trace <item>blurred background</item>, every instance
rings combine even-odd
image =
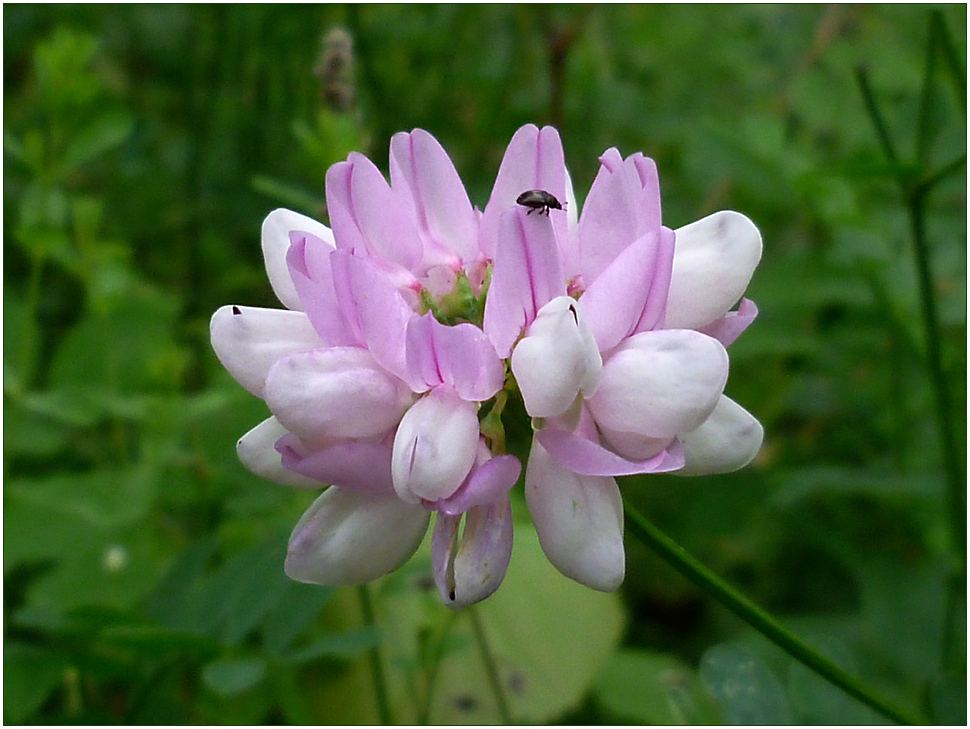
[[[652,156],[660,169],[665,224],[675,228],[722,208],[743,211],[762,229],[765,255],[747,292],[762,314],[732,349],[727,393],[763,421],[767,439],[755,463],[738,473],[708,478],[640,477],[622,481],[623,496],[698,558],[839,664],[934,723],[966,723],[965,465],[966,461],[966,6],[251,5],[4,5],[4,68],[3,323],[4,399],[4,723],[375,723],[379,718],[369,658],[380,652],[396,721],[487,724],[501,717],[467,614],[451,615],[429,587],[429,550],[365,592],[294,584],[281,572],[287,534],[316,494],[289,490],[250,475],[236,460],[234,442],[268,413],[226,374],[208,346],[208,317],[224,303],[277,307],[260,260],[260,223],[280,205],[326,220],[323,176],[352,150],[365,152],[386,172],[390,135],[420,126],[435,135],[450,154],[475,204],[483,209],[506,144],[524,122],[557,125],[580,202],[606,148]],[[886,721],[786,657],[628,535],[626,583],[618,594],[603,595],[569,582],[544,561],[516,487],[517,543],[506,584],[478,612],[515,719],[532,723],[877,723]],[[914,246],[914,213],[929,255],[937,334],[928,337]],[[897,158],[888,160],[857,79],[863,68]],[[926,196],[903,195],[898,179],[926,186]],[[377,625],[363,619],[368,595]]]

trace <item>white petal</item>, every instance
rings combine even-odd
[[[602,366],[602,360],[578,302],[567,296],[562,296],[551,301],[540,309],[525,338],[520,341],[512,353],[511,366],[524,400],[527,412],[533,417],[553,417],[561,415],[571,406],[581,391],[588,397],[595,392]]]
[[[265,397],[271,411],[288,430],[305,439],[315,439],[323,437],[346,438],[380,438],[397,425],[412,401],[412,393],[405,384],[382,369],[367,350],[350,347],[334,347],[297,353],[283,358],[272,367],[266,379]]]
[[[324,486],[321,482],[282,467],[281,456],[274,447],[277,440],[287,434],[287,430],[281,426],[275,417],[270,417],[245,434],[236,444],[237,455],[245,467],[255,475],[286,486],[305,489],[318,489]]]
[[[726,396],[722,396],[710,417],[697,429],[679,436],[684,445],[686,464],[684,468],[673,473],[677,475],[689,476],[726,473],[740,469],[749,463],[759,451],[763,441],[764,431],[760,422],[738,404]]]
[[[265,218],[262,227],[262,249],[267,273],[274,292],[282,303],[289,309],[299,311],[303,309],[290,275],[286,260],[286,254],[290,245],[290,231],[308,232],[334,246],[334,238],[330,228],[309,217],[286,209],[281,208],[273,211]]]
[[[587,403],[596,421],[607,429],[657,438],[666,437],[697,428],[713,410],[723,390],[728,374],[728,358],[726,350],[717,340],[691,330],[659,330],[639,334],[627,339],[617,348],[604,365],[598,391]]]
[[[607,592],[617,589],[623,581],[625,570],[625,557],[623,541],[623,513],[621,496],[615,479],[611,477],[580,476],[557,464],[541,445],[534,440],[527,469],[525,487],[527,502],[543,550],[550,562],[564,575],[594,589]]]
[[[403,417],[394,440],[392,459],[392,475],[394,487],[400,498],[412,503],[422,499],[433,501],[449,497],[459,488],[473,466],[479,443],[479,424],[476,405],[462,400],[454,393],[441,387],[416,402]]]
[[[732,211],[721,211],[676,230],[676,243],[668,301],[665,328],[696,329],[722,317],[742,296],[761,257],[762,239],[759,230],[746,216]]]
[[[366,583],[399,568],[413,555],[426,533],[430,514],[420,506],[405,504],[393,494],[375,496],[329,487],[307,510],[291,534],[285,565],[286,574],[296,581],[325,585],[353,585]]]
[[[210,321],[210,340],[217,357],[230,374],[246,389],[257,396],[263,398],[266,377],[271,367],[284,356],[322,346],[322,343],[304,312],[239,306],[224,306],[215,312]]]

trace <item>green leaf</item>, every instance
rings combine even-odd
[[[719,644],[707,650],[702,657],[699,669],[701,680],[714,697],[727,724],[790,724],[792,720],[791,709],[781,683],[764,662],[747,648],[731,644]]]
[[[129,605],[142,596],[155,584],[165,560],[156,545],[157,535],[140,523],[124,528],[109,528],[95,524],[75,513],[56,508],[49,504],[22,498],[23,494],[7,491],[4,506],[4,546],[3,555],[5,572],[18,563],[53,560],[53,566],[32,584],[28,593],[28,603],[59,612],[83,604]]]
[[[157,473],[146,467],[128,469],[105,469],[74,474],[59,474],[33,479],[13,479],[7,486],[7,494],[13,496],[26,503],[31,503],[79,518],[94,526],[107,528],[128,525],[144,517],[152,503],[155,494]]]
[[[266,675],[266,664],[261,659],[250,658],[246,659],[220,659],[207,664],[203,669],[202,674],[204,684],[216,693],[225,697],[238,695],[256,686],[263,681]]]
[[[3,715],[5,724],[26,724],[31,716],[46,700],[62,681],[68,668],[67,660],[62,656],[43,648],[12,641],[5,640],[3,659]]]
[[[710,699],[704,691],[696,674],[685,664],[675,657],[638,650],[621,650],[611,656],[605,668],[597,677],[592,696],[613,715],[633,720],[641,724],[679,725],[716,724],[718,717]]]
[[[373,625],[340,633],[317,640],[306,647],[287,654],[282,658],[286,663],[293,664],[307,663],[324,657],[328,658],[351,659],[357,657],[364,651],[374,647],[380,643],[381,639],[380,633]]]
[[[132,117],[125,112],[109,112],[97,118],[73,138],[61,158],[58,173],[62,175],[70,174],[95,157],[121,144],[130,134],[134,126]]]
[[[67,386],[128,393],[165,386],[170,388],[178,381],[181,370],[181,353],[172,336],[172,322],[175,312],[175,301],[147,290],[129,292],[126,299],[104,309],[90,311],[75,328],[68,333],[54,359],[50,379],[55,389]]]
[[[283,653],[303,631],[316,621],[324,607],[334,596],[336,588],[326,586],[306,584],[288,580],[282,591],[281,599],[272,610],[268,612],[263,623],[265,648],[269,654],[278,655]]]

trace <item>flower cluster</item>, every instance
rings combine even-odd
[[[719,212],[675,231],[662,225],[657,169],[649,158],[608,149],[579,216],[557,130],[526,125],[510,141],[484,212],[473,207],[447,153],[425,130],[397,134],[390,143],[390,184],[367,157],[355,153],[327,173],[326,192],[331,228],[289,210],[274,210],[263,223],[262,247],[270,284],[287,310],[224,306],[211,317],[211,342],[220,361],[242,386],[265,401],[272,416],[238,440],[240,460],[255,474],[296,488],[325,489],[292,532],[284,569],[295,580],[330,585],[365,583],[400,567],[420,545],[435,511],[432,544],[433,577],[444,603],[456,609],[484,599],[501,584],[513,550],[509,492],[522,475],[518,458],[505,454],[501,415],[508,397],[521,397],[535,432],[525,475],[525,496],[543,551],[562,574],[598,590],[616,590],[624,576],[622,504],[615,476],[666,471],[689,475],[725,472],[745,466],[759,450],[764,432],[756,419],[722,393],[728,376],[727,346],[755,319],[757,308],[742,296],[761,255],[761,234],[747,218],[735,212]],[[524,191],[542,190],[563,209],[515,204]]]

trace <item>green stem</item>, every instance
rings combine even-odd
[[[423,705],[420,709],[417,721],[417,725],[429,725],[433,702],[434,690],[444,654],[445,644],[458,613],[448,610],[448,615],[444,621],[440,623],[437,634],[433,643],[433,653],[429,659],[430,666],[426,670],[426,679]]]
[[[39,326],[37,314],[39,305],[41,283],[45,259],[43,255],[37,254],[32,257],[26,299],[20,351],[20,361],[19,384],[21,393],[28,392],[33,384],[34,374],[34,368],[37,360],[36,353],[38,347],[37,343],[39,336]]]
[[[907,202],[910,216],[921,303],[921,311],[926,339],[926,359],[935,400],[935,415],[940,436],[946,483],[947,510],[949,517],[951,564],[942,656],[943,667],[956,667],[959,659],[954,652],[955,620],[962,620],[960,605],[965,594],[967,534],[965,493],[966,485],[966,472],[959,455],[950,410],[951,397],[942,358],[942,345],[928,244],[926,240],[923,209],[924,195],[917,193],[908,197]]]
[[[379,645],[370,649],[368,653],[375,689],[380,723],[385,726],[394,724],[391,711],[388,691],[383,669],[382,658]],[[375,613],[368,586],[360,585],[358,589],[365,625],[376,627]]]
[[[515,724],[500,678],[497,664],[488,644],[478,611],[473,607],[468,609],[476,641],[478,645],[490,684],[496,699],[503,723],[507,725]]]
[[[628,502],[624,504],[627,528],[672,566],[771,641],[828,681],[881,714],[900,724],[925,724],[921,718],[895,706],[877,694],[861,680],[841,668],[831,660],[816,651],[788,630],[766,612],[713,573],[634,509]]]
[[[867,69],[860,67],[856,69],[856,76],[867,112],[875,128],[876,134],[887,158],[894,166],[898,164],[898,159],[893,142],[888,132],[888,128],[877,105],[874,94],[869,81]]]

